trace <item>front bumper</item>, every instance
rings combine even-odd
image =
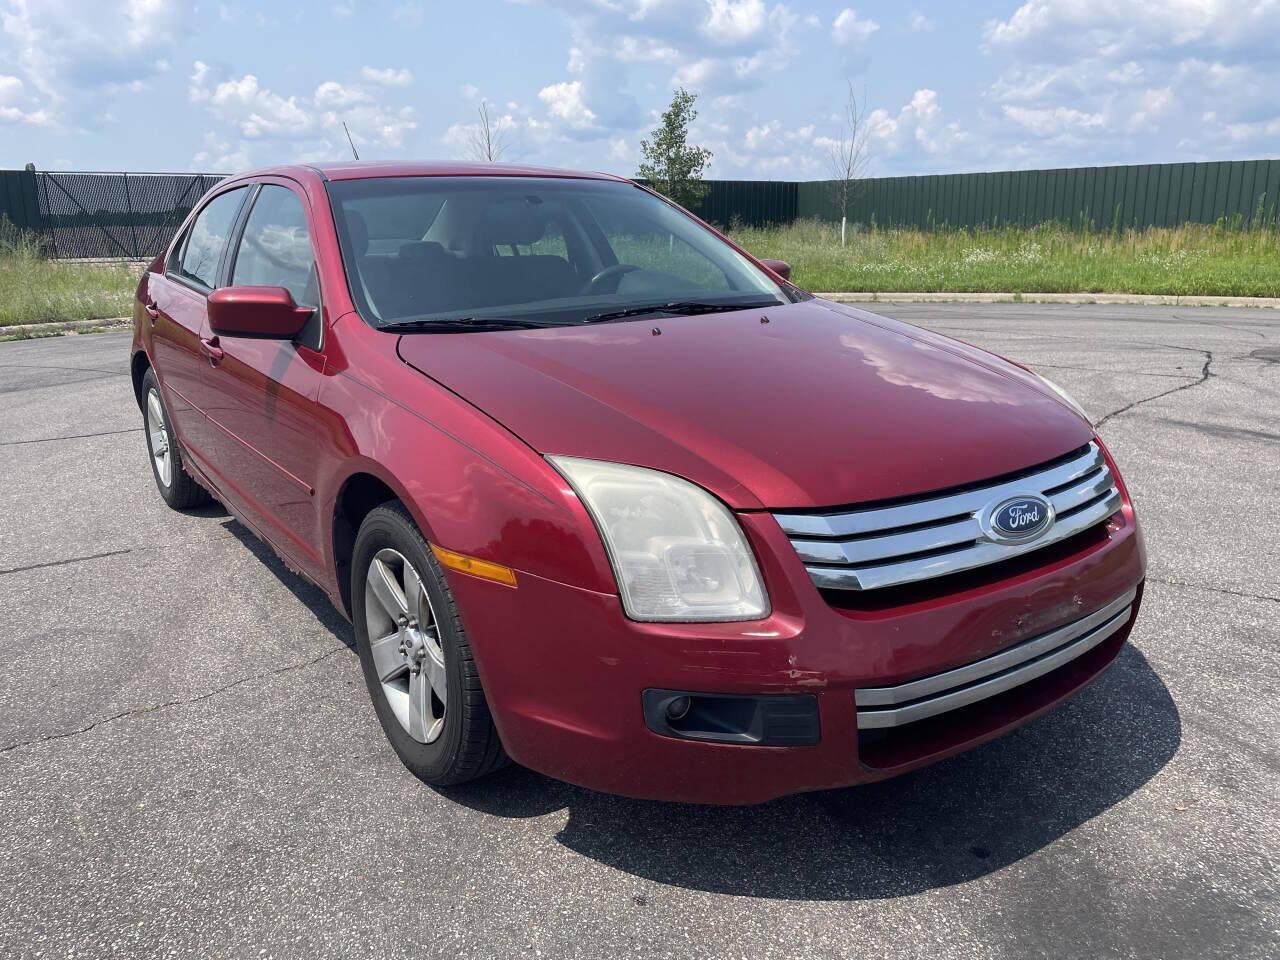
[[[553,777],[602,791],[644,798],[709,803],[756,803],[790,793],[846,786],[891,777],[985,742],[1049,710],[1100,674],[1117,656],[1139,612],[1146,551],[1128,499],[1119,514],[1094,536],[1045,551],[1035,566],[1006,570],[997,577],[879,607],[840,606],[816,588],[777,522],[768,514],[743,514],[740,518],[761,565],[774,610],[764,621],[721,624],[645,624],[626,619],[617,596],[585,590],[521,572],[515,590],[458,574],[450,577],[496,724],[507,751],[517,762]],[[867,692],[889,690],[985,662],[1105,609],[1132,595],[1106,636],[1061,663],[983,699],[902,723],[868,722]],[[646,689],[743,695],[809,694],[817,698],[819,738],[812,746],[775,746],[706,742],[661,735],[646,725],[642,702]]]

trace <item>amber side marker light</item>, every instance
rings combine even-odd
[[[476,577],[504,584],[512,587],[516,587],[516,578],[514,570],[502,565],[482,560],[448,550],[431,543],[431,548],[438,561],[445,567]]]

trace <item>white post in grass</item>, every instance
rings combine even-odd
[[[842,215],[841,232],[841,245],[843,249],[846,244],[846,226],[847,218]]]

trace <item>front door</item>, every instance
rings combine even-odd
[[[208,472],[213,445],[213,429],[203,411],[204,370],[209,362],[206,346],[212,338],[207,319],[206,297],[217,284],[219,267],[229,235],[247,191],[243,186],[214,196],[209,200],[174,247],[166,263],[164,276],[150,276],[145,306],[152,325],[153,362],[173,427],[184,450],[200,469]]]
[[[317,515],[314,496],[316,460],[316,397],[323,368],[321,299],[304,198],[283,181],[263,183],[252,200],[243,228],[228,253],[227,284],[231,286],[272,286],[288,288],[297,304],[314,308],[315,314],[293,342],[222,335],[214,339],[222,355],[204,368],[208,414],[215,427],[214,467],[220,488],[235,502],[238,512],[313,579],[321,575],[323,526]]]

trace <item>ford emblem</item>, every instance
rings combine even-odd
[[[1052,525],[1054,517],[1052,506],[1046,499],[1033,495],[1023,495],[1004,500],[992,507],[988,515],[989,530],[995,540],[1006,542],[1021,543],[1035,539],[1041,535]]]

